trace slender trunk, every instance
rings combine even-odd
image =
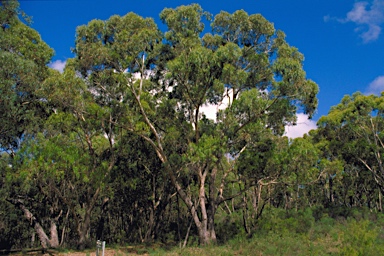
[[[149,217],[148,221],[147,230],[145,233],[144,238],[144,242],[152,242],[153,236],[153,231],[155,224],[155,207],[149,209]]]
[[[329,194],[330,192],[329,197],[329,201],[332,205],[334,201],[333,190],[333,180],[331,176],[329,178]]]
[[[101,208],[100,218],[98,222],[96,233],[96,239],[102,241],[104,240],[104,235],[105,223],[108,221],[106,217],[107,208],[109,203],[109,198],[107,197],[106,196],[103,200],[103,202]]]
[[[180,248],[185,248],[181,246],[181,241],[182,243],[181,236],[180,224],[181,220],[180,213],[179,196],[177,195],[176,195],[177,211],[177,223],[178,235],[178,239],[180,244]],[[186,240],[188,239],[189,233],[188,231],[186,235]],[[192,221],[189,222],[192,224]],[[187,241],[183,242],[186,243],[186,242]]]
[[[68,222],[68,220],[70,211],[68,208],[66,216],[62,230],[61,239],[60,246],[62,246],[64,239],[66,227],[66,225]]]
[[[243,198],[243,203],[244,205],[243,210],[243,226],[246,233],[248,234],[250,233],[250,229],[248,225],[248,214],[249,210],[248,209],[248,205],[247,200],[246,193],[245,191]]]
[[[214,245],[217,241],[215,229],[215,219],[216,205],[212,203],[212,204],[208,213],[208,225],[207,230],[209,234],[210,243],[214,243]]]
[[[31,237],[31,248],[35,247],[34,246],[35,241],[35,237],[36,233],[33,233]]]
[[[260,182],[257,187],[256,185],[252,193],[252,204],[253,208],[251,216],[251,220],[258,220],[261,215],[266,204],[266,202],[262,200],[262,199],[261,195],[263,186]],[[282,195],[285,209],[286,209],[287,205],[287,203],[285,199],[286,195]]]
[[[147,242],[151,242],[155,239],[156,227],[156,223],[157,219],[156,216],[159,207],[161,211],[162,203],[162,195],[157,195],[156,192],[156,175],[152,175],[152,197],[151,204],[149,208],[149,218],[147,228],[147,230],[144,237],[144,241]],[[149,172],[149,170],[145,165],[145,167]]]
[[[186,247],[189,236],[190,230],[192,226],[193,222],[192,220],[191,220],[187,230],[187,232],[185,236],[184,242],[183,243],[182,248],[185,248]]]

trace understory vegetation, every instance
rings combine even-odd
[[[280,209],[273,209],[267,210],[260,222],[257,229],[251,237],[241,232],[236,234],[227,241],[216,246],[204,247],[190,246],[192,247],[182,249],[174,247],[173,249],[146,249],[152,255],[255,255],[381,255],[384,249],[384,243],[383,241],[384,231],[383,227],[384,215],[370,212],[368,209],[330,209],[326,210],[322,209],[312,209],[308,209],[299,211],[287,211]],[[234,230],[228,230],[229,233]]]
[[[225,234],[226,238],[220,238],[218,244],[206,246],[199,246],[197,237],[192,239],[188,247],[182,248],[182,244],[171,240],[164,243],[158,242],[143,244],[107,244],[107,251],[116,255],[181,255],[298,255],[381,255],[384,249],[384,215],[380,213],[375,213],[366,208],[345,209],[339,208],[328,209],[318,208],[293,211],[272,208],[266,210],[265,215],[261,218],[256,230],[252,235],[244,234],[241,221],[233,221],[229,223],[220,223],[220,233]],[[71,251],[62,249],[56,252],[61,255],[70,254]],[[84,253],[94,253],[95,245],[90,249],[86,249]]]

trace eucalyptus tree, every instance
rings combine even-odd
[[[39,237],[44,247],[56,247],[76,236],[76,243],[81,249],[91,237],[91,226],[95,209],[108,201],[108,196],[112,193],[106,185],[116,161],[115,148],[119,141],[119,137],[115,135],[116,130],[110,120],[117,117],[114,105],[110,105],[110,95],[95,95],[96,92],[88,90],[85,81],[77,76],[69,59],[63,75],[54,70],[50,70],[50,75],[42,84],[39,94],[50,109],[50,115],[41,125],[40,131],[24,137],[24,143],[17,153],[13,163],[14,168],[13,173],[8,174],[8,183],[17,184],[13,189],[16,198],[24,198],[23,202],[11,198],[9,201],[23,207],[26,215],[33,216],[33,220],[39,225]],[[43,222],[50,223],[51,239],[45,234]],[[41,201],[43,205],[35,204]],[[58,227],[62,231],[59,235]]]
[[[273,25],[260,14],[250,15],[243,11],[232,13],[222,12],[213,19],[212,26],[213,34],[200,35],[204,30],[204,18],[210,20],[211,15],[195,4],[171,9],[164,9],[159,16],[168,27],[168,31],[163,36],[152,19],[145,19],[131,12],[123,17],[113,16],[106,21],[94,20],[77,29],[75,53],[77,69],[82,76],[97,93],[104,94],[112,90],[124,90],[116,100],[125,116],[109,122],[143,138],[158,157],[172,185],[188,209],[196,227],[201,244],[206,244],[216,241],[215,224],[215,214],[220,204],[238,195],[256,183],[258,177],[234,193],[227,189],[228,182],[240,182],[248,177],[239,173],[252,173],[252,166],[248,167],[251,171],[246,172],[237,167],[240,157],[254,144],[274,134],[282,135],[285,125],[295,121],[295,113],[299,109],[311,116],[317,105],[316,95],[319,87],[307,78],[302,68],[303,55],[295,48],[288,45],[282,32],[274,29]],[[202,108],[208,104],[218,105],[226,103],[226,108],[218,112],[215,120],[207,119]]]
[[[323,173],[319,167],[320,153],[308,135],[303,138],[297,138],[293,140],[288,149],[288,158],[286,164],[286,176],[285,182],[289,184],[290,195],[295,205],[296,210],[303,205],[306,206],[308,202],[312,198],[308,198],[307,192],[309,192],[312,184],[318,181]]]
[[[84,247],[90,236],[91,222],[95,208],[108,202],[108,198],[112,193],[106,185],[116,162],[116,155],[115,150],[120,140],[115,127],[111,120],[116,120],[121,113],[115,109],[120,106],[114,104],[114,98],[119,93],[100,94],[87,88],[87,82],[76,76],[75,71],[72,66],[72,60],[68,60],[68,64],[63,74],[57,72],[44,82],[43,94],[54,111],[44,126],[44,130],[37,139],[37,150],[30,154],[35,157],[26,166],[35,166],[34,172],[44,178],[39,180],[41,187],[53,192],[52,196],[57,197],[59,201],[67,210],[75,222],[78,239],[77,243],[79,247]],[[104,196],[103,200],[99,199]]]
[[[318,123],[319,129],[319,137],[328,141],[328,150],[345,162],[345,174],[348,174],[367,178],[371,177],[371,182],[375,183],[382,193],[384,192],[384,178],[383,155],[384,146],[383,141],[383,127],[384,123],[383,114],[384,98],[383,94],[379,96],[373,95],[366,96],[358,92],[350,96],[345,96],[338,105],[332,107],[327,116],[321,117]],[[354,191],[361,194],[364,191]],[[367,177],[366,172],[371,173]]]
[[[44,103],[37,95],[42,82],[48,75],[48,68],[46,65],[50,60],[53,55],[53,51],[41,38],[38,32],[26,25],[18,18],[22,13],[19,8],[19,3],[16,1],[10,1],[2,0],[0,3],[0,107],[0,150],[4,150],[12,154],[18,148],[20,140],[26,129],[39,125],[39,117],[44,117],[46,114]]]
[[[16,155],[17,150],[20,148],[20,143],[29,134],[36,132],[39,126],[48,115],[47,107],[44,100],[39,96],[42,83],[49,75],[49,69],[47,65],[53,55],[53,50],[43,41],[38,33],[20,20],[18,16],[23,16],[26,23],[30,20],[19,8],[19,3],[16,1],[0,1],[0,8],[0,108],[0,152],[7,154],[11,157],[5,157],[2,153],[0,160],[5,168],[1,168],[1,179],[2,198],[12,203],[20,209],[29,222],[41,239],[43,246],[49,240],[43,231],[40,224],[25,206],[24,201],[16,197],[12,197],[11,188],[7,182],[8,175],[17,171],[11,164]],[[57,243],[52,240],[53,245]],[[18,212],[18,216],[23,216]]]
[[[236,167],[237,173],[241,178],[241,184],[245,187],[253,187],[248,190],[244,190],[241,207],[243,212],[243,226],[247,234],[251,234],[256,231],[258,222],[266,207],[282,207],[287,206],[290,200],[287,197],[287,179],[289,176],[288,168],[289,154],[289,138],[271,135],[260,140],[254,142],[248,145],[246,150],[236,160]]]
[[[322,129],[311,130],[310,137],[318,151],[319,157],[318,167],[321,171],[321,175],[314,187],[313,200],[313,204],[321,205],[326,207],[335,205],[345,204],[345,192],[352,183],[347,181],[350,178],[354,179],[344,171],[348,165],[339,154],[337,151],[333,150],[333,142],[322,136]],[[335,200],[337,196],[339,200]]]

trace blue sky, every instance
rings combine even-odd
[[[357,91],[379,94],[384,88],[384,11],[384,0],[353,1],[349,0],[294,0],[290,1],[282,0],[193,1],[173,0],[156,1],[152,0],[135,1],[123,0],[61,0],[51,1],[25,0],[20,2],[21,8],[29,15],[33,17],[32,27],[38,31],[42,37],[55,51],[52,66],[60,68],[60,63],[64,63],[67,58],[74,57],[70,49],[74,46],[76,26],[86,24],[93,19],[100,19],[104,20],[115,14],[122,15],[132,11],[144,17],[153,17],[161,30],[165,30],[164,26],[159,19],[159,13],[166,7],[173,7],[194,3],[198,3],[207,11],[214,15],[223,10],[231,13],[242,8],[249,14],[260,13],[275,25],[275,28],[285,32],[289,44],[298,48],[305,56],[304,68],[308,78],[314,80],[320,87],[318,110],[312,121],[307,121],[304,115],[299,115],[299,123],[303,125],[289,130],[291,134],[296,128],[299,133],[308,128],[313,128],[316,121],[323,115],[327,114],[331,106],[338,104],[344,95],[353,93]]]

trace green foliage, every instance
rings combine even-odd
[[[78,27],[76,36],[75,59],[72,66],[80,73],[97,104],[103,108],[111,108],[104,113],[114,113],[109,122],[147,141],[146,149],[158,157],[178,194],[186,205],[199,231],[207,229],[214,234],[214,217],[217,207],[228,197],[240,195],[239,191],[228,192],[228,183],[241,179],[251,179],[247,186],[255,185],[258,179],[279,177],[282,168],[273,173],[272,165],[277,166],[274,135],[281,135],[287,123],[293,122],[298,108],[311,115],[317,106],[317,85],[306,79],[302,64],[303,57],[296,48],[289,46],[280,32],[276,32],[272,24],[259,14],[249,15],[242,10],[231,14],[223,12],[217,15],[212,22],[213,34],[200,35],[204,29],[203,19],[210,19],[210,15],[197,4],[172,8],[165,8],[159,16],[169,30],[162,36],[152,19],[144,19],[136,14],[130,13],[122,17],[115,15],[106,21],[94,20],[83,26]],[[208,121],[202,113],[203,107],[208,104],[223,104],[225,100],[229,101],[225,110],[220,112],[216,121]],[[249,167],[238,162],[243,159],[256,164]],[[86,114],[90,111],[84,111],[78,118],[88,120]],[[228,161],[228,152],[234,159],[233,164]],[[102,114],[103,121],[107,122],[108,118]],[[209,242],[200,236],[202,243]],[[249,189],[241,184],[241,189]]]
[[[258,230],[266,235],[271,234],[287,234],[291,233],[296,234],[308,234],[314,224],[314,219],[312,215],[312,211],[308,208],[302,211],[286,211],[282,209],[271,209],[266,212],[260,220],[258,224]]]
[[[329,176],[340,169],[333,159],[319,167],[317,163],[320,157],[317,149],[308,138],[290,141],[282,136],[285,124],[294,123],[297,109],[312,115],[317,107],[317,84],[307,79],[303,67],[303,55],[285,41],[285,36],[260,14],[248,14],[241,10],[233,13],[221,12],[213,18],[197,4],[164,9],[159,16],[169,29],[162,35],[153,19],[131,13],[121,16],[115,15],[104,21],[94,20],[77,28],[73,60],[69,59],[63,73],[51,70],[46,65],[54,52],[40,38],[38,34],[18,20],[18,4],[13,1],[2,1],[0,12],[2,28],[0,32],[0,78],[1,106],[0,147],[11,153],[11,159],[1,159],[2,197],[22,198],[46,229],[51,221],[56,221],[67,245],[90,246],[92,239],[106,237],[115,243],[181,240],[190,232],[190,243],[208,243],[215,235],[215,215],[220,212],[217,237],[222,241],[243,236],[245,222],[256,223],[273,235],[293,232],[301,236],[307,235],[314,222],[309,211],[300,211],[283,216],[279,213],[268,222],[244,220],[248,211],[259,216],[263,209],[241,210],[244,205],[255,208],[253,202],[241,202],[236,197],[245,196],[251,186],[260,186],[260,205],[267,196],[286,194],[286,205],[296,188],[295,202],[302,201],[303,206],[310,190],[299,186],[313,181],[320,169],[331,169]],[[209,120],[202,112],[206,104],[225,105],[214,120]],[[231,198],[233,205],[228,216],[219,208]],[[205,20],[212,21],[212,34],[202,35]],[[207,238],[201,235],[205,229],[213,236]],[[13,217],[6,220],[7,230],[13,221]],[[271,207],[279,201],[269,197]],[[23,146],[18,144],[18,138],[22,138]],[[3,208],[14,214],[17,210]],[[268,192],[262,190],[262,186],[268,186]]]
[[[14,150],[18,148],[20,139],[26,130],[35,128],[39,126],[40,118],[44,118],[46,115],[45,103],[39,98],[38,92],[42,82],[48,77],[48,68],[46,65],[50,60],[53,54],[53,50],[44,42],[41,39],[40,35],[34,30],[20,21],[18,16],[21,12],[17,1],[1,1],[0,10],[0,22],[1,26],[0,33],[0,73],[0,118],[1,122],[0,129],[0,146],[1,150]]]
[[[358,92],[350,96],[345,96],[337,106],[332,107],[328,115],[321,118],[318,123],[320,128],[315,134],[315,138],[325,155],[324,166],[328,174],[336,176],[335,182],[342,183],[345,189],[342,193],[349,198],[350,204],[355,204],[356,201],[362,201],[361,206],[372,203],[372,196],[377,194],[378,189],[383,194],[383,178],[382,174],[383,167],[382,163],[383,147],[382,141],[383,111],[382,106],[383,96],[379,96],[371,95],[367,96]],[[355,189],[350,189],[354,186],[360,187],[360,191],[369,191],[368,193],[362,192],[361,199],[356,198]],[[331,173],[327,171],[330,169]]]
[[[356,220],[350,220],[345,227],[346,231],[341,234],[341,238],[343,243],[340,249],[342,255],[373,255],[380,252],[375,245],[375,243],[378,237],[378,228],[372,227],[372,223],[368,220],[354,221]]]
[[[160,19],[168,26],[169,32],[164,36],[168,40],[173,40],[173,38],[179,39],[191,37],[198,37],[200,33],[204,30],[204,22],[200,19],[204,17],[210,20],[210,15],[208,12],[204,12],[200,5],[196,4],[193,4],[189,6],[180,6],[175,9],[169,8],[165,8],[160,14]]]
[[[164,252],[155,250],[154,254],[159,255],[171,255],[175,253],[186,255],[259,255],[354,255],[380,255],[384,245],[381,240],[381,236],[383,231],[378,228],[379,222],[370,221],[369,219],[356,220],[352,218],[345,221],[338,220],[325,216],[315,222],[311,216],[311,210],[309,209],[300,213],[294,213],[271,209],[267,218],[270,220],[276,219],[275,221],[280,227],[284,226],[284,228],[273,232],[264,229],[266,226],[261,225],[256,233],[250,238],[240,235],[223,245],[201,248],[193,247],[182,249],[177,248]],[[294,215],[310,220],[311,224],[305,231],[296,228],[299,224],[292,225],[293,222],[292,217]],[[376,217],[383,216],[380,212]]]
[[[225,244],[229,241],[237,237],[244,237],[245,233],[243,227],[243,221],[242,217],[243,217],[241,212],[235,212],[231,214],[218,213],[216,219],[216,228],[218,236],[218,240],[219,244]]]

